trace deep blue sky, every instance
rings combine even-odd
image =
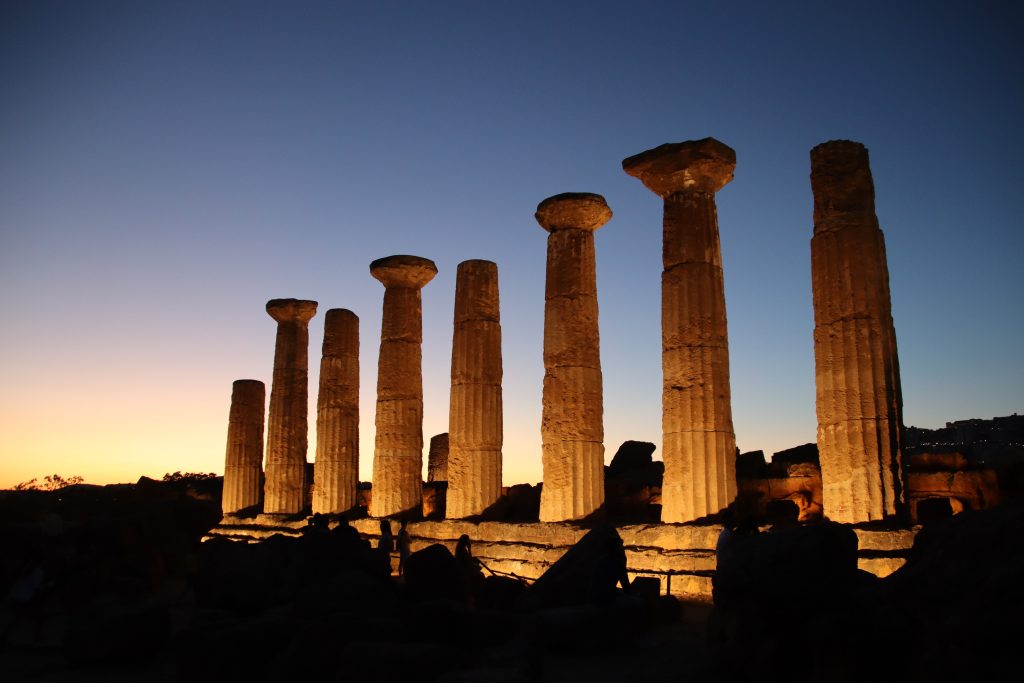
[[[369,479],[382,287],[367,274],[370,260],[398,252],[435,259],[441,273],[424,291],[425,437],[446,430],[454,274],[458,261],[482,257],[499,263],[505,350],[506,482],[538,481],[545,234],[531,217],[539,201],[562,191],[603,193],[616,215],[597,235],[607,458],[627,438],[660,442],[660,200],[620,170],[622,158],[665,142],[714,136],[737,150],[736,179],[718,195],[730,338],[734,419],[739,448],[773,451],[815,439],[809,239],[812,230],[808,151],[829,138],[857,139],[870,149],[880,223],[886,235],[907,425],[938,426],[947,420],[1008,414],[1024,408],[1021,211],[1024,59],[1020,3],[409,2],[345,3],[8,2],[0,6],[0,292],[0,486],[56,471],[101,483],[178,470],[222,471],[230,382],[240,377],[270,380],[275,326],[262,307],[275,297],[316,298],[322,309],[311,325],[311,400],[315,391],[324,310],[351,307],[362,320],[362,475]]]

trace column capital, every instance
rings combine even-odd
[[[548,232],[570,229],[595,231],[609,221],[613,214],[602,195],[590,193],[570,193],[555,195],[544,200],[538,205],[535,217],[538,223]]]
[[[431,281],[437,273],[437,267],[431,259],[409,255],[393,255],[373,261],[370,265],[370,274],[386,287],[421,288]]]
[[[735,150],[711,137],[699,140],[664,144],[623,160],[623,169],[626,173],[639,179],[649,189],[664,198],[679,192],[702,192],[715,193],[732,180],[736,162]]]
[[[310,300],[299,300],[291,298],[285,299],[272,299],[266,303],[266,312],[277,322],[307,322],[316,314],[318,302]]]

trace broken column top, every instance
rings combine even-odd
[[[621,162],[626,173],[639,179],[649,189],[663,197],[682,191],[717,192],[732,180],[736,162],[735,150],[711,137],[699,140],[676,143],[667,143],[628,158]]]
[[[431,281],[438,271],[434,262],[429,259],[410,255],[393,255],[373,261],[370,265],[370,274],[385,286],[408,287],[421,288]]]
[[[874,191],[867,148],[862,144],[847,140],[833,140],[818,145],[811,150],[811,182],[814,199],[814,220],[816,233],[835,229],[834,220],[844,215],[865,215],[869,222],[874,223]]]
[[[535,216],[538,223],[549,232],[568,229],[595,231],[610,220],[612,212],[601,195],[590,193],[562,193],[543,200],[538,206]]]
[[[266,311],[273,319],[279,322],[293,321],[308,322],[316,313],[318,302],[309,300],[288,299],[274,299],[267,302]]]

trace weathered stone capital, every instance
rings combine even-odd
[[[437,268],[434,262],[429,259],[410,255],[393,255],[373,261],[370,265],[370,274],[386,287],[421,288],[431,281],[437,273]]]
[[[318,302],[310,300],[300,300],[289,298],[287,299],[274,299],[267,302],[266,307],[267,312],[276,322],[307,322],[316,314]]]
[[[732,180],[736,162],[735,150],[711,137],[699,140],[676,143],[667,143],[628,158],[621,162],[626,173],[639,179],[648,188],[663,198],[678,192],[704,192],[715,193]]]
[[[609,221],[613,213],[601,195],[590,193],[563,193],[548,198],[540,203],[535,214],[536,221],[548,232],[570,229],[595,231]]]

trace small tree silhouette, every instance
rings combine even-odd
[[[37,478],[19,483],[14,486],[14,491],[40,490],[38,491],[55,491],[66,487],[84,483],[84,478],[78,475],[65,478],[58,474],[46,475],[41,483]]]

